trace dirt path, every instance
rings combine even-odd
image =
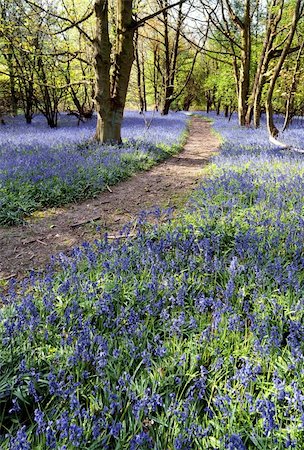
[[[69,249],[84,241],[90,241],[107,232],[115,235],[122,227],[126,223],[135,218],[139,212],[157,205],[164,207],[169,206],[180,205],[183,200],[197,184],[200,178],[202,168],[219,145],[218,139],[211,133],[210,124],[198,118],[193,118],[190,127],[189,137],[183,151],[177,155],[156,166],[147,172],[140,172],[128,180],[111,187],[112,192],[107,191],[102,193],[97,197],[77,204],[68,205],[62,208],[54,208],[39,212],[30,217],[23,226],[4,228],[0,228],[0,281],[12,277],[21,277],[30,270],[43,268],[48,263],[50,256]],[[96,224],[100,225],[100,230],[97,235]]]

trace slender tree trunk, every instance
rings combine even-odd
[[[265,74],[268,70],[269,65],[271,58],[271,52],[276,35],[277,28],[282,16],[284,2],[281,0],[272,0],[272,2],[268,8],[268,13],[266,29],[262,51],[260,57],[258,66],[255,77],[251,94],[249,98],[248,107],[246,118],[246,123],[251,123],[252,116],[253,118],[255,128],[260,127],[261,103],[262,91],[266,81],[265,78]]]
[[[239,73],[234,72],[237,79],[238,77],[238,112],[239,124],[243,127],[246,123],[246,116],[248,104],[250,81],[251,44],[251,0],[245,0],[244,7],[244,16],[241,20],[233,9],[230,3],[230,0],[225,0],[226,6],[227,6],[230,18],[240,31],[241,37],[240,68]]]
[[[269,135],[276,138],[279,132],[274,123],[272,99],[275,86],[277,80],[280,74],[281,69],[284,63],[289,50],[291,46],[296,29],[300,16],[300,12],[301,0],[297,0],[294,8],[294,12],[291,27],[280,57],[274,69],[269,85],[265,102],[266,110],[267,126]]]
[[[13,61],[13,55],[10,51],[7,56],[7,60],[9,73],[10,88],[11,104],[11,112],[13,116],[16,116],[18,111],[18,101],[16,93],[15,74],[14,66]]]
[[[212,99],[210,95],[211,94],[207,94],[206,101],[206,113],[209,114],[212,104]]]
[[[137,86],[138,94],[139,106],[139,110],[141,114],[144,112],[144,101],[143,97],[142,78],[142,74],[139,55],[138,40],[139,42],[138,31],[137,29],[135,32],[135,41],[134,46],[135,54],[135,58],[137,73]]]
[[[216,110],[216,114],[219,115],[220,114],[221,100],[221,98],[217,103]]]
[[[153,84],[154,98],[155,110],[158,111],[159,107],[159,101],[158,82],[159,78],[160,66],[159,55],[158,46],[155,46],[153,52],[154,65],[153,66]]]
[[[292,118],[294,114],[294,99],[295,93],[297,89],[299,78],[299,72],[302,50],[303,52],[304,41],[303,41],[300,47],[297,57],[292,80],[290,88],[288,97],[286,103],[286,107],[285,118],[283,127],[283,131],[288,128],[291,122]]]
[[[241,63],[239,78],[239,88],[238,107],[239,123],[242,127],[246,124],[247,102],[248,102],[250,82],[250,72],[251,50],[250,23],[249,16],[249,6],[247,16],[244,27],[241,31],[242,40]],[[249,0],[247,3],[249,4]]]
[[[143,108],[146,113],[147,110],[147,101],[146,86],[145,69],[145,62],[144,53],[142,50],[142,72],[141,70],[142,76],[142,86],[143,104]]]
[[[231,106],[230,108],[228,120],[230,122],[231,119],[234,111],[233,107]]]
[[[34,96],[34,88],[33,81],[31,80],[30,79],[26,87],[25,96],[25,115],[26,123],[31,125],[33,116]]]
[[[260,79],[255,93],[253,109],[253,119],[254,127],[259,129],[261,117],[261,100],[264,84],[265,86],[266,81],[265,77],[261,75],[261,79]],[[248,123],[252,122],[251,121],[251,117],[249,117],[249,121]]]
[[[170,50],[169,29],[168,16],[168,10],[164,11],[163,15],[164,27],[165,60],[165,74],[166,72],[164,98],[162,110],[162,115],[167,115],[169,111],[171,105],[174,100],[173,96],[175,88],[175,81],[177,66],[178,53],[180,37],[181,29],[183,20],[182,7],[182,2],[179,6],[177,25],[176,27],[173,47],[171,53]],[[160,3],[162,7],[168,6],[168,0],[165,0]]]
[[[168,114],[171,102],[169,97],[173,93],[172,88],[170,85],[171,77],[171,61],[170,48],[169,33],[168,16],[168,12],[166,9],[163,13],[164,33],[165,58],[165,67],[164,90],[164,96],[162,108],[161,113],[163,116]],[[168,6],[168,0],[161,0],[160,5],[162,8]]]

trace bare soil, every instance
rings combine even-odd
[[[189,137],[183,151],[177,155],[156,166],[147,172],[140,172],[128,180],[111,187],[111,190],[103,192],[95,198],[60,208],[51,208],[34,214],[26,220],[25,225],[6,228],[0,228],[0,280],[7,280],[11,278],[22,278],[31,270],[41,270],[49,261],[51,256],[61,252],[65,252],[85,241],[92,241],[107,232],[113,238],[125,224],[135,219],[139,212],[143,210],[148,210],[157,205],[162,207],[173,206],[179,206],[185,202],[191,192],[197,185],[201,179],[203,166],[207,164],[212,154],[218,150],[219,140],[211,132],[211,127],[209,123],[199,118],[193,118],[190,125]],[[99,224],[99,231],[95,230]]]

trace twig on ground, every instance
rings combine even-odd
[[[76,223],[75,224],[71,224],[70,226],[71,228],[75,228],[86,224],[92,222],[93,222],[100,219],[101,218],[100,214],[99,216],[92,217]]]

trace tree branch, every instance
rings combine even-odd
[[[144,25],[147,21],[152,19],[157,16],[176,6],[180,5],[186,2],[188,0],[180,0],[171,5],[169,5],[161,9],[156,12],[149,15],[137,21],[134,21],[134,24],[130,27],[133,29],[135,29]]]
[[[48,15],[62,21],[68,22],[70,25],[63,29],[58,32],[54,33],[55,35],[58,34],[62,33],[74,27],[78,29],[78,31],[82,34],[91,42],[93,42],[93,40],[79,25],[85,21],[89,18],[94,14],[94,10],[92,10],[86,15],[81,19],[75,22],[68,18],[69,17],[64,17],[58,14],[56,14],[46,9],[34,2],[30,0],[26,0],[24,1],[32,7],[32,8],[36,8]]]

